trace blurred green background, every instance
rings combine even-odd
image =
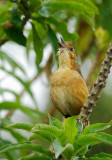
[[[60,36],[64,38],[64,40],[72,42],[76,49],[77,55],[81,70],[90,91],[96,79],[110,42],[112,41],[112,0],[40,0],[1,0],[0,3],[0,146],[18,141],[17,135],[24,138],[29,136],[27,132],[14,131],[11,129],[4,128],[4,126],[13,122],[44,123],[48,123],[47,113],[49,113],[53,116],[61,120],[63,119],[62,115],[54,108],[50,100],[49,85],[50,76],[57,70],[58,64],[57,58],[58,40],[60,40]],[[112,118],[112,69],[108,78],[106,87],[103,91],[99,100],[90,117],[91,124],[101,122],[109,122]],[[88,156],[92,155],[95,153],[103,152],[112,153],[112,147],[105,145],[96,145],[88,154]],[[13,151],[15,152],[0,155],[0,159],[6,158],[11,160],[11,154],[16,159],[22,153]],[[112,128],[105,131],[112,134]],[[50,144],[43,144],[44,147],[48,147]]]

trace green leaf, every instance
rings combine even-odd
[[[0,153],[3,153],[11,150],[15,150],[19,149],[24,150],[31,150],[36,151],[40,153],[44,154],[50,157],[52,157],[52,155],[50,151],[42,149],[43,148],[39,145],[28,142],[22,142],[24,143],[11,144],[4,146],[1,148],[0,149]]]
[[[101,153],[94,155],[94,157],[98,157],[103,159],[106,158],[111,158],[112,160],[112,155],[105,153]]]
[[[56,159],[62,154],[64,147],[62,147],[62,145],[58,142],[59,141],[55,139],[53,143],[54,153],[55,151],[55,157]]]
[[[74,150],[73,145],[68,143],[65,147],[62,147],[58,141],[59,140],[54,140],[53,145],[54,150],[55,154],[55,158],[57,159],[62,153],[66,158],[67,160],[71,160],[72,154],[73,156],[73,152]]]
[[[26,74],[23,68],[11,57],[4,52],[2,51],[0,51],[0,58],[3,60],[7,60],[9,64],[12,64],[10,65],[14,68],[18,68],[25,74]]]
[[[58,128],[59,129],[64,129],[64,128],[61,122],[57,119],[49,115],[48,114],[49,118],[49,124],[54,126]]]
[[[68,1],[64,0],[66,1],[52,1],[51,3],[51,1],[47,3],[48,7],[49,5],[51,9],[51,12],[55,13],[53,12],[55,11],[62,10],[66,10],[71,12],[74,13],[78,13],[82,15],[86,20],[89,24],[93,26],[94,25],[93,20],[95,14],[99,12],[98,11],[96,7],[93,5],[95,4],[90,3],[92,4],[88,3],[88,4],[85,2],[80,1],[82,0],[78,1]],[[94,7],[90,7],[90,5],[94,6]]]
[[[104,133],[97,133],[99,134],[95,133],[97,134],[90,134],[81,136],[79,139],[74,142],[75,155],[77,155],[77,153],[81,152],[83,149],[89,145],[94,145],[100,143],[106,143],[112,145],[112,136],[108,134]]]
[[[86,127],[83,132],[82,135],[93,133],[104,130],[110,127],[111,127],[112,123],[112,121],[109,123],[99,123],[91,125]]]
[[[8,37],[12,38],[10,39],[12,40],[20,45],[25,46],[26,46],[26,38],[23,34],[23,31],[21,30],[22,29],[16,26],[12,25],[12,26],[8,28],[9,27],[6,27],[5,25],[4,30]]]
[[[71,160],[71,159],[73,155],[74,150],[73,145],[68,143],[64,149],[63,152],[64,157],[65,156],[67,160]]]
[[[29,8],[32,12],[36,12],[41,5],[41,1],[39,0],[29,0],[28,2]]]
[[[53,63],[57,61],[57,54],[58,44],[58,40],[55,33],[54,32],[48,24],[48,28],[47,35],[48,39],[50,42],[52,46],[53,54]]]
[[[47,157],[47,156],[40,153],[35,153],[31,154],[27,156],[21,158],[18,160],[53,160],[49,157]]]
[[[48,18],[50,15],[50,10],[49,6],[47,6],[44,5],[39,9],[38,13],[42,16]]]
[[[33,26],[34,25],[39,37],[41,40],[42,42],[44,38],[45,40],[46,36],[46,33],[45,26],[44,22],[40,23],[42,22],[38,22],[34,20],[32,22]]]
[[[19,109],[20,110],[30,117],[34,120],[37,121],[37,115],[40,115],[38,114],[43,115],[45,115],[37,110],[29,108],[18,103],[14,102],[3,102],[1,103],[0,104],[0,110],[4,109],[8,110],[15,109],[13,110]]]
[[[66,136],[63,130],[57,128],[57,127],[49,125],[43,124],[39,124],[35,126],[32,130],[32,132],[39,131],[44,131],[55,137],[60,143],[63,147],[64,146],[66,145]]]
[[[33,40],[33,46],[36,53],[36,64],[38,69],[39,67],[39,65],[42,60],[43,54],[43,45],[41,40],[36,29],[34,24],[32,24]]]
[[[78,131],[76,124],[76,116],[73,116],[68,118],[65,120],[65,132],[68,139],[68,142],[72,144],[72,142],[73,144]]]
[[[76,136],[75,139],[78,139],[80,137],[82,130],[82,126],[83,128],[82,123],[81,121],[77,121],[76,123],[78,131]]]
[[[35,131],[34,134],[31,135],[29,139],[30,140],[43,140],[47,141],[51,143],[53,142],[54,138],[51,134],[47,133],[44,131]]]
[[[12,136],[19,142],[26,141],[27,139],[27,138],[18,132],[11,129],[5,128],[5,130],[9,131]]]
[[[13,128],[17,129],[21,129],[29,131],[35,126],[34,124],[20,123],[14,123],[16,124],[11,124],[6,126],[6,128],[12,129]]]
[[[51,24],[55,26],[53,27],[55,27],[57,32],[60,32],[63,36],[64,40],[68,41],[72,41],[70,40],[75,41],[77,38],[78,40],[78,35],[79,34],[75,33],[72,34],[68,32],[67,25],[64,21],[62,22],[61,20],[61,22],[57,20],[54,20],[56,19],[51,17],[47,20],[47,24],[48,22],[50,26]]]

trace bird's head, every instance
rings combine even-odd
[[[58,53],[57,52],[59,63],[59,67],[67,67],[73,69],[74,69],[74,65],[76,60],[76,53],[75,49],[71,43],[69,42],[65,42],[61,37],[61,42],[58,42],[59,46]]]

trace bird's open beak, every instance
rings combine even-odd
[[[62,41],[58,42],[59,46],[59,48],[66,48],[66,46],[65,42],[62,38],[61,36],[60,40]]]

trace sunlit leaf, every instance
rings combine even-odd
[[[86,127],[83,132],[82,135],[87,134],[93,133],[104,130],[110,127],[111,127],[112,123],[112,121],[109,123],[99,123],[91,125]]]
[[[47,141],[51,143],[53,142],[54,138],[51,134],[47,133],[44,131],[35,131],[34,134],[31,135],[29,139],[30,140],[42,140]]]
[[[49,157],[47,157],[47,156],[40,153],[34,153],[28,156],[25,156],[25,157],[18,159],[21,160],[38,160],[36,159],[43,160],[53,160]]]
[[[23,150],[31,150],[36,151],[40,153],[44,154],[50,157],[52,157],[52,155],[50,151],[42,149],[42,147],[40,145],[31,143],[29,142],[21,142],[23,143],[11,144],[1,147],[3,148],[0,148],[0,153],[2,153],[12,150],[22,149]]]
[[[37,121],[38,120],[37,115],[42,114],[40,115],[44,115],[40,112],[37,111],[39,110],[32,109],[27,107],[15,102],[4,102],[0,103],[0,110],[4,109],[9,110],[15,109],[13,110],[19,109],[20,110],[30,117],[34,120]]]
[[[65,132],[68,139],[69,144],[70,143],[74,143],[75,137],[77,134],[78,130],[76,124],[76,118],[74,115],[73,117],[67,118],[65,121]]]
[[[65,135],[63,130],[62,132],[62,130],[57,128],[57,127],[44,124],[39,124],[35,126],[32,130],[32,132],[39,131],[44,131],[55,137],[60,143],[63,147],[64,146],[66,145],[66,135]]]
[[[64,127],[61,122],[57,119],[49,115],[49,124],[54,126],[58,128],[59,129],[64,129]]]
[[[29,131],[36,125],[24,123],[14,123],[16,124],[11,124],[6,126],[6,128],[12,129],[13,128],[17,129],[21,129]]]

